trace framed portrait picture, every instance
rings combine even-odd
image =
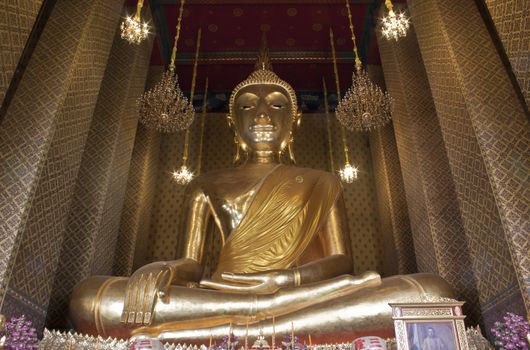
[[[465,327],[463,321],[465,317],[462,312],[462,305],[465,303],[454,300],[443,298],[444,299],[426,301],[395,303],[390,304],[393,311],[393,317],[396,335],[397,350],[469,350],[466,337]]]

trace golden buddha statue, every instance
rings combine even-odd
[[[89,278],[78,285],[71,298],[70,317],[76,330],[84,333],[125,338],[135,335],[156,336],[163,340],[205,342],[211,337],[220,338],[232,330],[239,337],[248,334],[254,340],[261,334],[269,337],[272,332],[290,334],[292,325],[300,335],[348,337],[375,332],[380,335],[392,336],[393,328],[389,303],[427,293],[448,297],[452,296],[451,288],[439,277],[427,274],[397,276],[381,279],[376,272],[367,272],[359,276],[350,275],[353,269],[346,229],[341,185],[336,176],[323,171],[280,164],[281,151],[289,150],[298,121],[296,96],[293,89],[273,72],[262,51],[256,70],[235,88],[230,98],[229,121],[235,132],[238,147],[249,155],[243,165],[201,175],[188,185],[186,197],[186,230],[184,236],[185,250],[179,260],[152,263],[138,269],[130,278],[98,276]],[[211,277],[203,278],[204,246],[211,222],[221,236],[222,246],[217,267]]]

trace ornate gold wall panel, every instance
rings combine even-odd
[[[17,255],[12,279],[10,283],[10,290],[15,290],[19,297],[15,303],[11,303],[12,308],[16,308],[16,314],[31,315],[38,329],[43,326],[60,252],[64,229],[80,162],[110,50],[115,29],[119,20],[122,6],[120,1],[97,1],[95,12],[96,16],[92,16],[84,39],[80,45],[80,54],[76,56],[72,77],[64,103],[57,115],[56,128],[39,181],[35,196],[32,202],[22,242]],[[32,305],[39,305],[36,310]],[[27,305],[23,302],[32,301]]]
[[[473,0],[452,1],[410,0],[409,5],[418,36],[418,40],[447,148],[459,197],[471,254],[483,306],[483,314],[489,324],[499,313],[509,308],[524,313],[520,298],[511,289],[516,288],[510,265],[514,267],[522,296],[525,300],[527,312],[530,305],[530,242],[528,234],[530,225],[530,125],[484,22]],[[514,299],[506,300],[505,295],[514,295]]]
[[[389,125],[381,129],[370,134],[370,147],[372,151],[372,157],[374,165],[374,173],[378,197],[379,213],[383,233],[392,243],[390,247],[387,247],[388,254],[392,254],[392,247],[394,250],[396,264],[393,268],[397,274],[407,274],[417,272],[416,260],[412,235],[403,181],[393,126]],[[387,267],[390,263],[385,261]],[[388,269],[392,268],[390,265]]]
[[[375,181],[378,200],[379,219],[383,238],[384,256],[384,270],[386,275],[399,274],[407,274],[417,272],[417,268],[411,229],[403,181],[393,126],[389,125],[369,134]],[[368,71],[373,81],[385,89],[385,83],[381,66],[368,66]]]
[[[35,21],[43,0],[12,0],[10,1],[2,1],[0,4],[0,104],[2,103],[6,91],[9,85]]]
[[[527,311],[530,304],[530,238],[530,189],[528,185],[530,176],[530,125],[506,71],[474,1],[464,0],[456,2],[427,0],[423,1],[408,1],[418,35],[418,40],[451,162],[472,255],[474,259],[473,265],[477,276],[484,316],[489,323],[508,307],[524,313],[519,297],[510,290],[517,287],[511,271],[513,265]],[[510,300],[499,296],[504,295],[516,295]],[[491,273],[502,266],[503,272]]]
[[[144,91],[152,46],[153,35],[139,47],[137,61],[133,67],[134,73],[131,77],[132,80],[128,88],[128,93],[124,108],[117,141],[115,148],[113,162],[111,166],[112,176],[108,186],[102,220],[97,237],[95,253],[92,264],[92,274],[111,274],[114,260],[114,248],[116,244],[122,212],[132,155],[138,123],[138,109],[137,100]],[[123,55],[131,49],[122,47],[119,54]],[[146,21],[150,21],[150,17],[144,16]],[[128,13],[132,12],[131,8]]]
[[[156,131],[151,131],[139,124],[136,135],[126,193],[119,231],[118,243],[116,249],[113,272],[116,275],[130,275],[136,267],[144,261],[146,244],[149,234],[150,221],[158,168],[160,136]]]
[[[147,243],[149,236],[150,224],[152,207],[154,199],[158,169],[160,142],[160,134],[155,131],[149,131],[139,123],[137,131],[131,162],[124,205],[123,208],[114,262],[113,273],[117,275],[129,275],[138,267],[144,265],[147,252]],[[162,69],[159,67],[149,68],[146,85],[146,89],[152,87],[161,76]]]
[[[162,260],[174,260],[177,256],[177,250],[178,240],[181,230],[179,226],[180,220],[180,216],[183,215],[183,198],[185,187],[179,185],[174,182],[171,173],[180,167],[184,141],[184,132],[177,132],[172,134],[161,135],[160,146],[160,155],[158,171],[156,182],[156,189],[152,213],[150,234],[149,237],[146,262]],[[197,156],[196,147],[198,140],[196,132],[192,132],[190,136],[190,160],[189,165],[194,171],[196,163],[195,160]],[[207,123],[209,124],[210,118],[208,115]],[[196,123],[194,122],[193,128],[196,129]],[[206,171],[205,166],[205,162],[202,169]]]
[[[472,320],[477,321],[480,315],[476,283],[467,245],[464,224],[462,220],[456,191],[443,138],[414,32],[410,30],[407,37],[400,39],[398,43],[388,41],[378,36],[387,87],[395,102],[393,115],[400,158],[407,158],[413,156],[407,152],[414,152],[417,168],[404,172],[404,176],[415,176],[421,180],[421,189],[415,189],[408,202],[409,207],[416,213],[421,211],[413,209],[419,201],[424,203],[426,217],[416,219],[427,221],[419,227],[412,226],[419,271],[437,273],[449,282],[457,292],[458,297],[468,301],[468,314]],[[406,150],[401,147],[406,143],[412,143],[411,149]],[[429,240],[433,242],[428,245],[429,249],[425,249],[425,242]],[[405,133],[408,138],[401,138]],[[424,256],[431,253],[431,257]],[[430,260],[429,265],[424,264]]]
[[[382,44],[381,53],[386,86],[394,99],[393,124],[403,178],[412,232],[417,265],[419,271],[430,271],[434,273],[439,273],[429,219],[423,179],[420,172],[421,168],[416,149],[415,132],[407,125],[412,116],[430,118],[435,118],[435,112],[427,89],[428,87],[425,81],[418,79],[413,75],[407,77],[411,81],[403,81],[399,67],[391,52]],[[403,94],[403,85],[407,85],[408,90],[415,91],[413,105],[409,105]],[[416,57],[415,64],[421,64],[421,60]],[[411,45],[404,41],[399,45]]]
[[[111,274],[117,234],[129,164],[136,127],[137,115],[136,100],[143,91],[151,46],[149,42],[138,46],[131,45],[120,38],[119,28],[117,28],[97,103],[82,159],[65,233],[59,266],[56,273],[52,299],[48,313],[48,325],[56,327],[64,326],[68,298],[75,284],[92,274]]]
[[[530,41],[530,2],[522,0],[485,0],[486,4],[511,64],[513,70],[528,105],[530,105],[530,67],[529,43]]]
[[[0,128],[0,210],[0,249],[3,253],[0,262],[1,299],[5,308],[15,307],[17,298],[34,310],[42,317],[44,298],[35,290],[28,291],[33,286],[40,286],[39,276],[30,272],[21,277],[17,275],[18,282],[25,278],[30,278],[29,282],[19,283],[25,286],[23,294],[13,289],[9,300],[4,299],[6,286],[13,273],[18,274],[14,269],[17,265],[15,261],[20,244],[23,240],[22,233],[26,228],[26,220],[30,214],[31,204],[39,184],[42,171],[47,164],[46,160],[59,119],[66,117],[61,113],[68,113],[71,107],[64,103],[71,100],[67,93],[74,87],[77,64],[88,49],[98,51],[99,46],[95,46],[88,36],[89,27],[95,29],[105,25],[107,17],[101,15],[98,1],[78,3],[60,0],[56,4],[38,42]],[[40,252],[32,263],[40,268],[43,262],[38,260],[44,256]],[[54,242],[49,246],[44,245],[38,249],[52,249]],[[50,242],[50,238],[41,237],[42,241]],[[37,301],[33,301],[26,294],[33,295]],[[46,174],[51,175],[51,169],[47,169]],[[6,313],[11,312],[3,308]],[[96,19],[102,17],[106,19]]]
[[[351,235],[355,269],[357,273],[368,269],[381,270],[383,259],[375,190],[367,135],[356,134],[349,137],[352,151],[352,160],[361,170],[359,181],[345,187],[345,200],[348,216],[348,222]],[[179,226],[182,207],[183,188],[174,183],[171,177],[171,172],[180,165],[183,140],[182,134],[164,135],[161,141],[159,173],[151,223],[151,234],[147,262],[158,260],[173,259],[177,254],[178,237],[181,230]],[[329,166],[324,114],[309,114],[302,117],[301,130],[296,134],[294,150],[297,158],[298,165],[327,170]],[[211,170],[233,166],[232,159],[235,150],[232,131],[228,127],[224,114],[208,114],[206,119],[204,153],[202,168],[204,172]],[[198,134],[195,124],[191,139],[190,157],[192,167],[196,165]],[[213,264],[219,242],[212,242],[212,251],[208,264]],[[335,142],[335,157],[342,155],[340,142]],[[339,140],[337,125],[334,125],[334,141]]]

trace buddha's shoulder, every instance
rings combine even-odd
[[[224,168],[210,171],[202,174],[194,178],[188,186],[191,189],[205,189],[213,185],[229,182],[237,182],[241,171],[236,168]]]
[[[236,167],[231,167],[233,168],[225,168],[209,171],[198,176],[194,179],[197,183],[214,181],[217,179],[228,177],[236,176],[241,172],[240,168]]]
[[[256,172],[244,167],[234,167],[215,170],[197,176],[188,186],[188,190],[203,190],[209,192],[208,189],[221,185],[225,186],[241,184],[248,182],[253,182],[259,179],[259,175],[256,179]],[[288,172],[296,176],[309,176],[320,181],[335,185],[340,186],[340,182],[336,176],[329,172],[311,168],[307,168],[289,165],[283,165],[276,170],[281,171]],[[268,173],[269,169],[263,169],[262,175]]]
[[[327,182],[331,184],[338,185],[340,186],[340,181],[337,176],[327,171],[311,168],[300,167],[288,165],[284,166],[285,171],[291,171],[296,174],[297,172],[302,176],[307,175],[305,176],[310,176],[321,181]]]

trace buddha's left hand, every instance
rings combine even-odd
[[[281,288],[293,286],[295,285],[295,277],[296,271],[287,269],[285,270],[273,270],[261,273],[237,274],[227,272],[220,274],[224,282],[218,282],[210,280],[202,280],[200,284],[203,287],[226,291],[245,293],[259,293],[257,294],[273,293]]]

